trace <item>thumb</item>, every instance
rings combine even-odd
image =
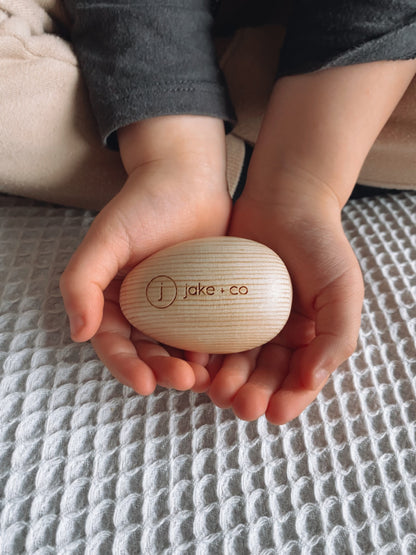
[[[358,270],[354,272],[347,272],[321,293],[315,304],[316,312],[316,337],[308,346],[300,350],[298,362],[301,378],[305,387],[314,390],[321,387],[331,373],[355,351],[360,327],[364,291],[361,274]]]
[[[126,242],[118,240],[115,233],[111,238],[105,227],[100,225],[99,215],[92,225],[84,239],[70,260],[60,279],[60,288],[66,311],[70,321],[71,337],[74,341],[80,342],[89,340],[95,335],[101,323],[104,303],[104,291],[117,274],[120,268],[124,266],[128,258],[128,246]]]

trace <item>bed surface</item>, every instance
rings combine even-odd
[[[360,262],[367,286],[357,352],[337,370],[317,399],[299,418],[281,427],[271,426],[264,418],[252,423],[240,422],[230,411],[214,408],[207,396],[159,389],[146,399],[116,382],[97,359],[90,344],[72,344],[58,286],[59,275],[93,219],[93,213],[0,195],[0,553],[5,554],[217,554],[416,554],[416,193],[402,193],[350,201],[344,210],[343,224]]]

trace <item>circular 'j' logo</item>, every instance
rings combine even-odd
[[[168,276],[164,275],[155,276],[147,285],[146,290],[146,297],[148,301],[153,307],[161,309],[169,307],[175,301],[177,294],[177,288],[174,280]]]

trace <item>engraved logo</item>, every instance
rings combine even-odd
[[[151,305],[156,308],[163,309],[168,307],[173,304],[177,296],[177,287],[175,281],[167,275],[159,275],[152,279],[148,284],[146,288],[146,298]]]
[[[228,297],[230,299],[247,296],[249,292],[247,285],[238,285],[234,284],[221,286],[199,282],[181,284],[179,290],[175,281],[170,277],[166,275],[158,275],[149,281],[146,288],[146,297],[149,303],[155,308],[162,309],[169,307],[177,300],[180,302],[185,301],[187,302],[192,299],[206,300],[211,299]]]

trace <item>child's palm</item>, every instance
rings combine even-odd
[[[317,213],[313,216],[288,219],[285,211],[275,206],[260,206],[243,198],[235,206],[230,232],[234,235],[248,237],[268,245],[280,255],[287,265],[294,285],[294,300],[291,315],[286,326],[276,338],[262,348],[213,360],[210,369],[214,377],[210,390],[211,399],[219,406],[232,406],[237,415],[244,419],[254,419],[265,413],[270,421],[277,424],[286,422],[298,415],[316,396],[329,376],[354,350],[359,331],[363,292],[362,277],[357,261],[344,234],[340,223]],[[317,371],[323,372],[319,378]]]
[[[122,314],[119,305],[119,291],[123,275],[146,257],[170,244],[201,236],[223,234],[227,226],[230,208],[230,200],[224,183],[220,193],[201,198],[197,172],[188,174],[174,165],[156,162],[139,169],[130,176],[121,193],[110,202],[97,217],[83,242],[72,258],[60,282],[66,308],[71,320],[72,339],[79,341],[91,339],[96,352],[116,378],[143,394],[150,394],[157,384],[182,390],[191,388],[197,391],[207,389],[209,382],[208,372],[200,363],[204,363],[204,358],[192,356],[186,362],[184,353],[163,346],[147,338],[132,328]]]

